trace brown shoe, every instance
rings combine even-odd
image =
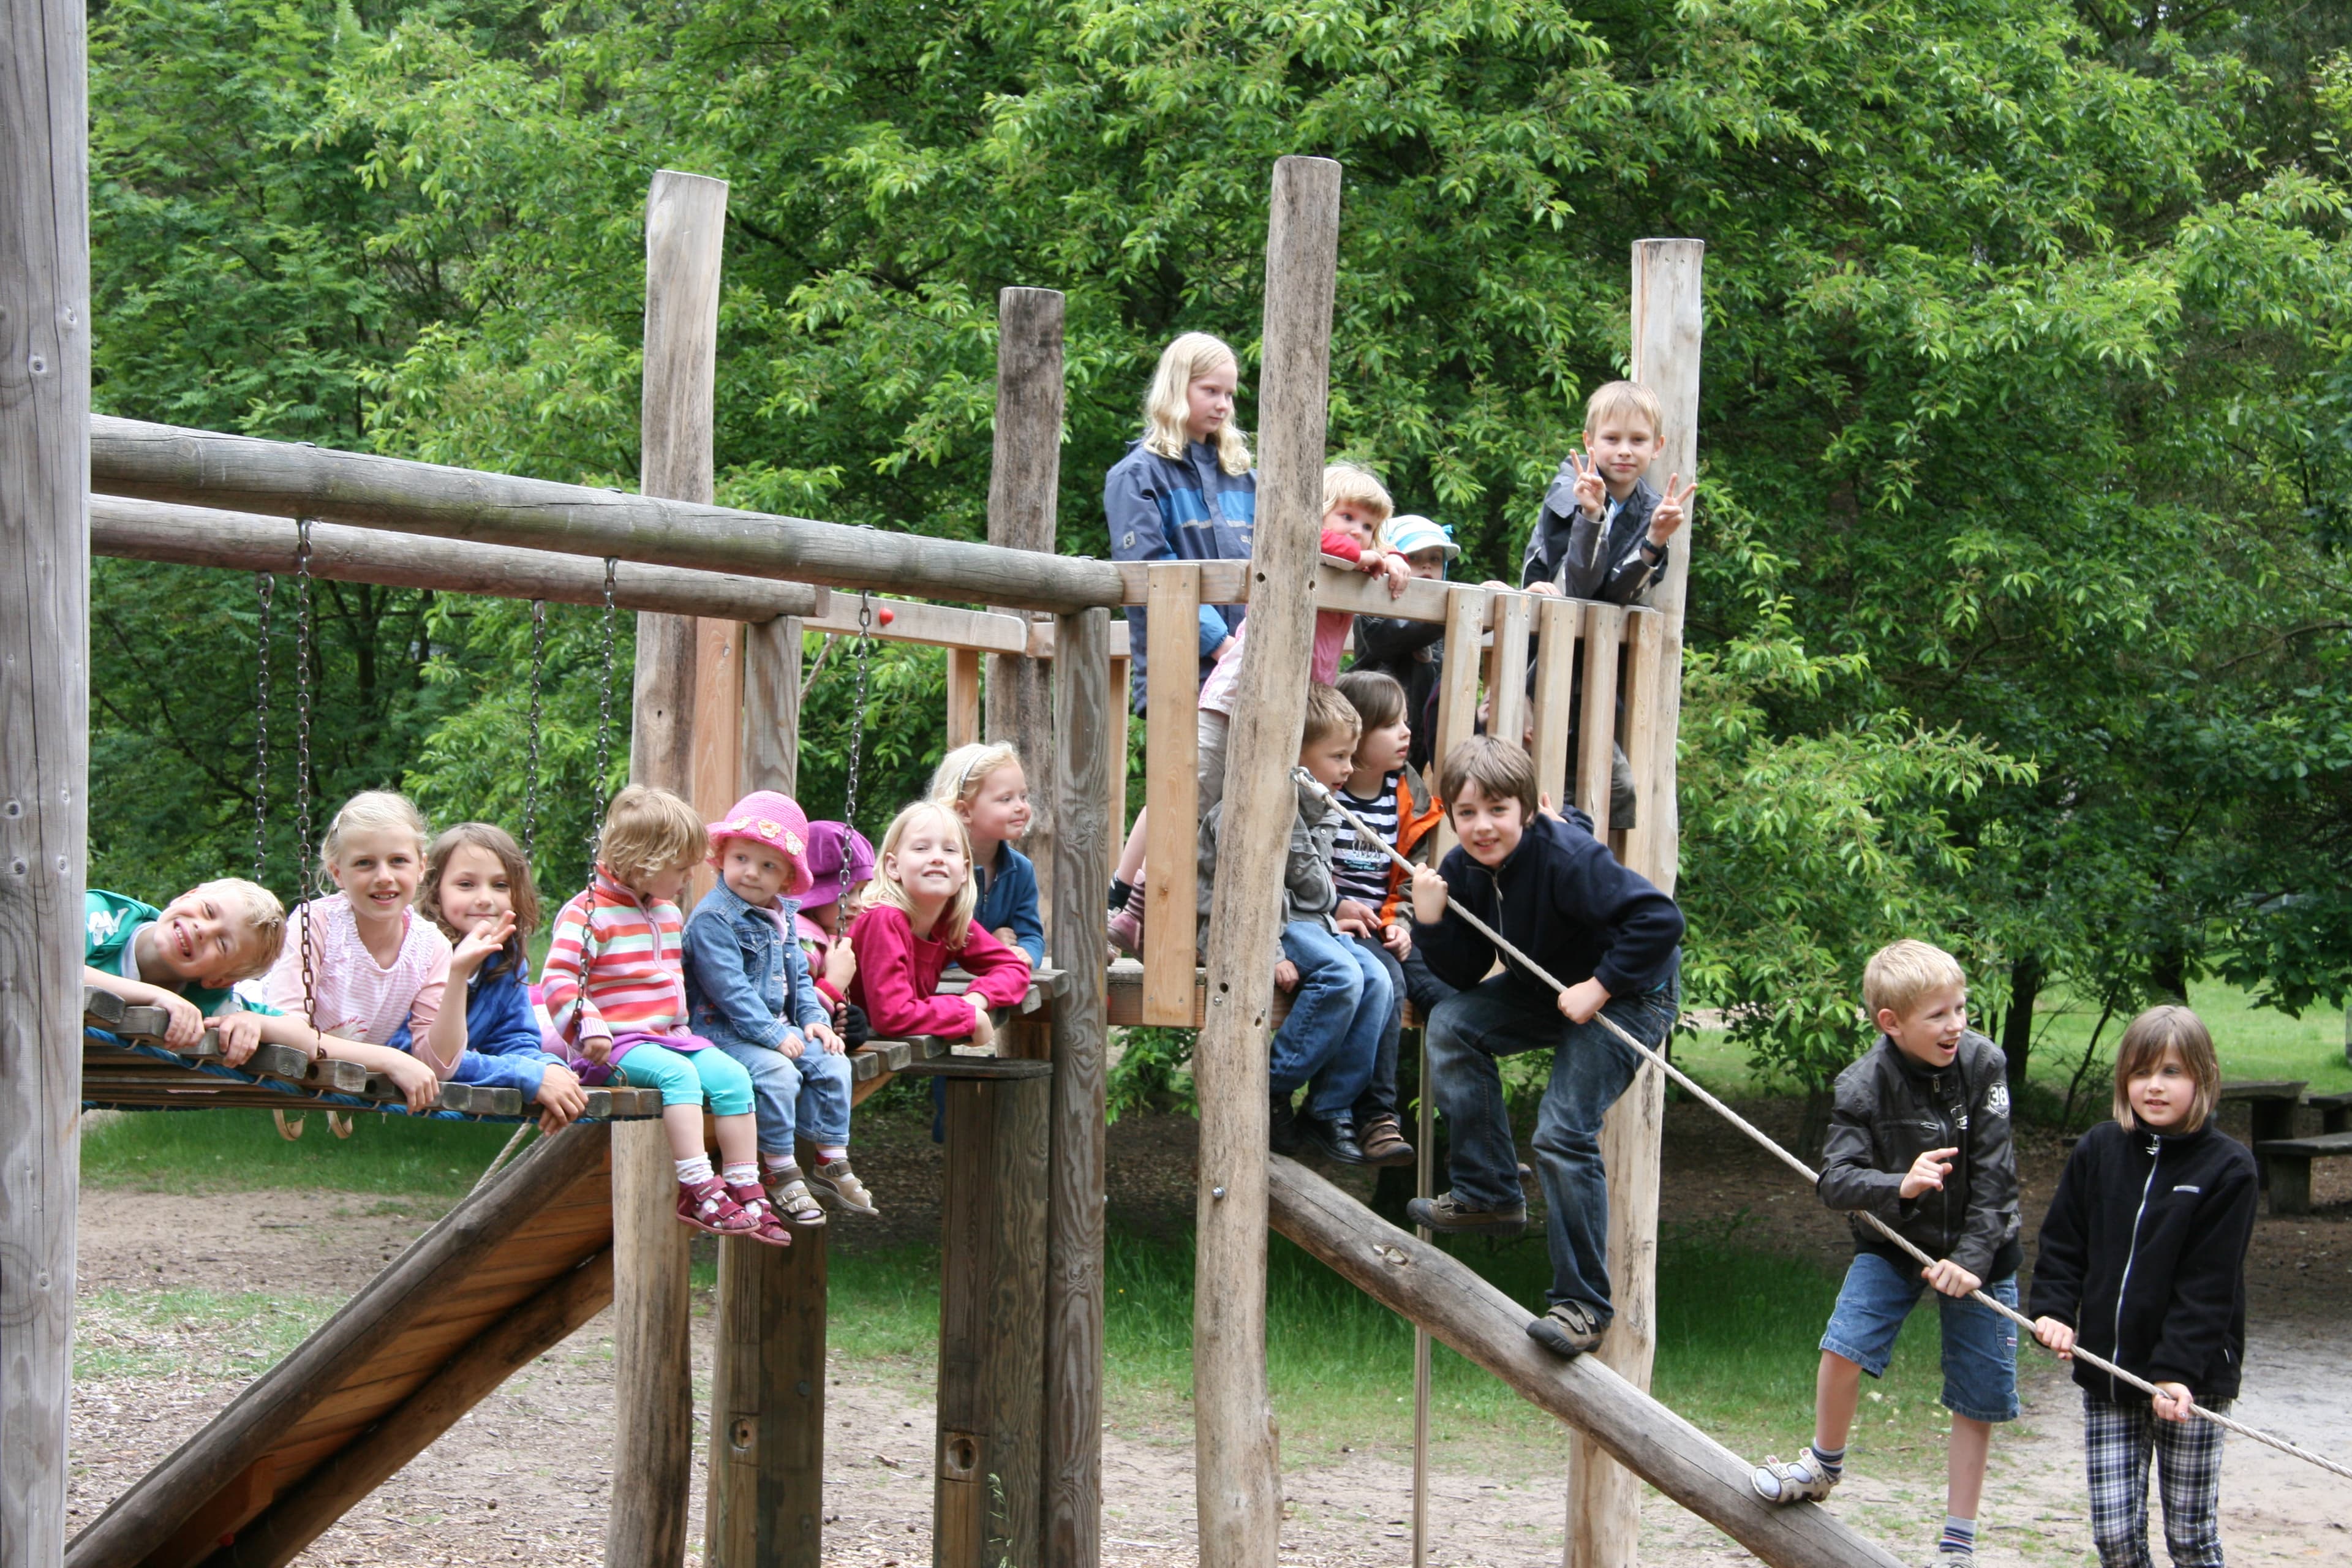
[[[813,1165],[808,1173],[809,1184],[848,1211],[867,1215],[877,1215],[879,1211],[869,1192],[855,1173],[847,1157],[831,1163]]]
[[[1397,1120],[1393,1117],[1382,1116],[1369,1121],[1359,1131],[1358,1140],[1366,1163],[1374,1166],[1402,1166],[1415,1163],[1416,1153],[1412,1146],[1402,1138]]]

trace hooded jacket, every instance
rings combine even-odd
[[[1214,446],[1191,442],[1182,459],[1155,454],[1139,438],[1106,475],[1104,504],[1113,560],[1125,562],[1244,560],[1251,555],[1255,524],[1255,473],[1224,474]],[[1199,610],[1199,663],[1195,684],[1210,672],[1215,649],[1243,624],[1244,606],[1202,605]],[[1126,615],[1130,629],[1131,705],[1140,713],[1146,693],[1148,617],[1142,606],[1130,605]]]
[[[1550,582],[1568,598],[1632,604],[1662,576],[1667,556],[1663,547],[1654,566],[1643,561],[1639,548],[1659,497],[1645,480],[1639,480],[1613,517],[1598,521],[1586,519],[1573,491],[1576,479],[1572,461],[1564,461],[1549,489],[1523,556],[1521,588]]]
[[[1671,984],[1676,977],[1684,916],[1670,897],[1619,863],[1590,833],[1588,818],[1572,810],[1566,819],[1540,813],[1529,823],[1517,847],[1493,870],[1482,865],[1457,845],[1438,868],[1454,899],[1566,985],[1597,978],[1613,997],[1643,994]],[[1435,976],[1459,990],[1482,983],[1499,954],[1491,942],[1450,912],[1435,924],[1415,921],[1412,940]],[[1504,983],[1528,1009],[1551,1012],[1556,1005],[1550,989],[1505,957]]]
[[[2005,1058],[1988,1038],[1972,1031],[1964,1034],[1951,1066],[1936,1070],[1912,1058],[1883,1034],[1871,1050],[1838,1075],[1818,1194],[1832,1210],[1873,1212],[1935,1259],[1948,1258],[1988,1283],[2014,1274],[2021,1258],[2017,1185]],[[1943,1186],[1906,1201],[1898,1194],[1904,1177],[1921,1153],[1948,1146],[1958,1150]],[[1873,1251],[1911,1272],[1919,1265],[1857,1217],[1849,1219],[1857,1251]]]
[[[1294,782],[1297,805],[1285,859],[1280,924],[1307,921],[1336,933],[1334,916],[1339,898],[1331,868],[1333,847],[1344,824],[1324,797]],[[1221,799],[1202,820],[1197,838],[1198,899],[1197,946],[1205,955],[1225,802]]]
[[[2210,1121],[2197,1131],[2173,1136],[2104,1122],[2086,1132],[2070,1156],[2041,1231],[2028,1311],[2074,1326],[2079,1345],[2152,1382],[2183,1383],[2200,1402],[2235,1397],[2240,1392],[2245,1327],[2244,1263],[2259,1201],[2257,1164],[2246,1146],[2221,1133]],[[2113,1404],[2145,1404],[2148,1396],[2077,1360],[2073,1379],[2088,1392]]]

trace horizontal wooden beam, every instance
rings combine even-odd
[[[1027,653],[1030,658],[1050,659],[1055,657],[1056,637],[1055,622],[1048,618],[1030,622]],[[1108,657],[1115,660],[1130,658],[1130,646],[1129,622],[1118,620],[1108,622]]]
[[[1025,608],[1064,611],[1120,603],[1119,571],[1109,563],[773,515],[399,459],[95,416],[90,419],[91,489],[107,494],[323,521],[377,530],[853,588],[880,588]]]
[[[600,561],[570,554],[318,523],[311,530],[310,572],[321,579],[597,606],[603,603],[604,570]],[[287,518],[95,494],[90,498],[91,549],[98,555],[284,574],[296,571],[296,525]],[[614,602],[619,607],[756,623],[784,616],[821,615],[831,596],[829,590],[811,584],[629,563],[616,568]]]
[[[877,638],[1018,656],[1029,651],[1029,623],[1021,617],[876,595],[869,603],[875,616],[870,629]],[[841,635],[854,635],[859,630],[860,597],[853,593],[835,595],[824,610],[804,616],[806,629]],[[882,618],[886,611],[890,615],[887,625]]]
[[[1897,1560],[1821,1508],[1768,1506],[1751,1489],[1749,1464],[1589,1355],[1564,1361],[1527,1337],[1528,1310],[1450,1254],[1384,1222],[1336,1187],[1291,1160],[1269,1156],[1269,1209],[1272,1226],[1327,1264],[1348,1281],[1503,1381],[1516,1393],[1586,1435],[1669,1500],[1709,1521],[1772,1568],[1899,1568]]]

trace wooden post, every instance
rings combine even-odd
[[[1108,660],[1109,676],[1115,690],[1115,710],[1105,741],[1108,765],[1107,790],[1109,831],[1115,846],[1123,846],[1129,825],[1126,814],[1129,777],[1129,728],[1131,713],[1129,693],[1131,684],[1131,657],[1113,656]],[[2347,1047],[2347,1057],[2352,1057],[2352,1047]]]
[[[1605,841],[1610,831],[1610,797],[1616,718],[1620,648],[1623,638],[1625,611],[1615,605],[1594,603],[1584,605],[1582,707],[1575,801],[1591,820],[1593,836]]]
[[[688,1231],[677,1219],[674,1162],[661,1121],[618,1124],[614,1131],[615,1445],[605,1560],[616,1568],[678,1568],[687,1546],[692,1437]],[[641,488],[646,494],[708,503],[714,489],[712,420],[718,289],[727,187],[723,182],[664,170],[656,175],[649,196]],[[639,614],[631,766],[632,779],[688,795],[694,789],[693,719],[698,636],[691,618]]]
[[[1108,884],[1117,847],[1105,805],[1108,769],[1108,738],[1127,709],[1127,684],[1108,676],[1108,612],[1097,609],[1058,620],[1053,784],[1058,830],[1054,866],[1057,908],[1074,912],[1052,926],[1050,957],[1071,979],[1054,1013],[1045,1329],[1045,1430],[1043,1543],[1045,1568],[1096,1568],[1100,1557],[1102,1383],[1104,1361],[1103,1216],[1106,1161],[1105,1117],[1108,1018],[1106,930],[1095,914],[1098,891]]]
[[[743,789],[769,788],[793,795],[796,790],[797,736],[803,630],[799,617],[781,616],[765,623],[747,626],[740,747]]]
[[[1202,1115],[1198,1159],[1194,1354],[1198,1532],[1202,1568],[1272,1568],[1277,1550],[1281,1490],[1265,1360],[1268,1022],[1278,910],[1265,891],[1277,884],[1297,798],[1287,775],[1297,756],[1309,660],[1326,432],[1330,322],[1335,293],[1341,166],[1329,160],[1288,155],[1276,162],[1271,205],[1260,390],[1262,473],[1251,571],[1250,622],[1234,706],[1220,866],[1213,894],[1206,1021],[1196,1044],[1194,1063]]]
[[[81,1028],[79,940],[87,817],[89,553],[87,508],[89,380],[86,34],[83,6],[9,0],[0,14],[0,551],[6,552],[0,577],[0,706],[8,716],[0,749],[0,947],[8,954],[0,1001],[0,1316],[6,1340],[0,1363],[0,1556],[13,1568],[58,1563],[64,1549],[78,1184]]]
[[[1539,649],[1534,700],[1536,735],[1534,751],[1539,795],[1559,807],[1568,804],[1570,704],[1577,641],[1582,620],[1581,606],[1571,601],[1547,597],[1538,600]]]
[[[982,688],[981,656],[976,650],[951,648],[947,650],[946,679],[946,747],[950,750],[982,739]]]
[[[1195,960],[1198,918],[1198,619],[1201,572],[1193,563],[1166,563],[1150,565],[1146,693],[1147,792],[1146,898],[1142,1018],[1147,1025],[1190,1026],[1195,1022]]]
[[[1055,552],[1060,446],[1065,398],[1063,363],[1064,296],[1052,289],[1009,288],[1000,290],[997,401],[989,501],[989,542],[1048,554]],[[986,735],[1018,748],[1030,782],[1032,821],[1021,848],[1034,862],[1043,910],[1050,921],[1055,883],[1052,868],[1060,833],[1052,788],[1053,710],[1046,663],[1030,657],[992,656],[986,670]]]
[[[1495,595],[1494,634],[1487,682],[1489,709],[1488,733],[1517,743],[1526,731],[1528,710],[1527,670],[1532,605],[1539,601],[1521,592]]]
[[[1596,1355],[1638,1388],[1647,1390],[1654,1358],[1658,1179],[1664,1103],[1663,1074],[1645,1067],[1604,1121],[1600,1147],[1609,1174],[1611,1274],[1617,1316]],[[1675,753],[1685,592],[1696,529],[1688,525],[1673,544],[1667,575],[1652,595],[1656,627],[1638,627],[1634,650],[1635,689],[1629,700],[1627,749],[1638,791],[1637,820],[1623,851],[1630,868],[1671,894],[1679,864]],[[1633,376],[1659,395],[1664,416],[1664,444],[1648,480],[1661,489],[1670,473],[1690,480],[1696,474],[1702,319],[1701,274],[1704,243],[1696,240],[1643,240],[1633,247]],[[1566,1568],[1629,1568],[1635,1562],[1641,1489],[1622,1468],[1581,1438],[1572,1438]],[[1588,739],[1595,676],[1587,653]]]
[[[1489,594],[1474,586],[1457,585],[1448,589],[1444,664],[1441,668],[1436,732],[1432,750],[1433,771],[1429,783],[1434,788],[1447,753],[1474,734],[1480,665],[1480,645]],[[1434,831],[1433,857],[1440,860],[1455,841],[1449,819],[1441,820]]]

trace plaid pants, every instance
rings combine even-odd
[[[2224,1431],[2210,1422],[2196,1418],[2184,1425],[2158,1419],[2150,1405],[2113,1404],[2086,1393],[2084,1396],[2088,1485],[2093,1532],[2102,1568],[2154,1568],[2147,1540],[2148,1473],[2151,1451],[2157,1459],[2167,1547],[2174,1568],[2221,1568],[2223,1559],[2217,1514]],[[2226,1401],[2210,1403],[2207,1407],[2226,1412]]]

